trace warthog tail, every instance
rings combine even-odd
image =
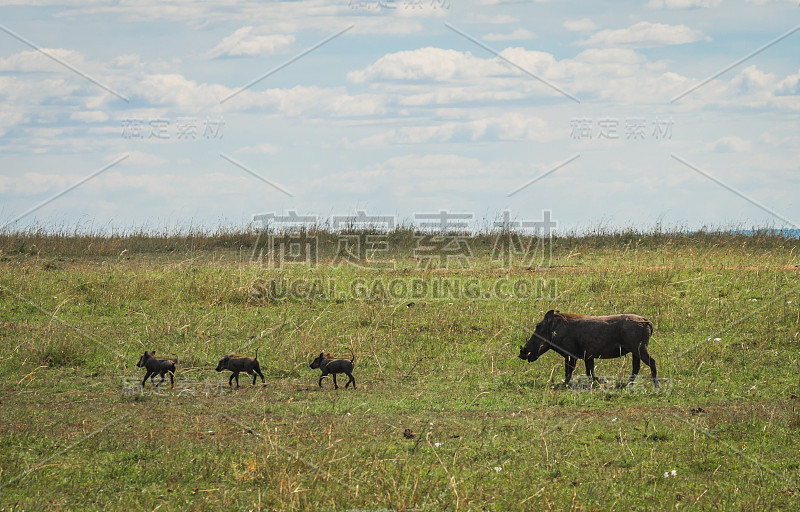
[[[649,329],[649,335],[652,335],[654,331],[654,324],[649,320],[647,320],[647,325]]]

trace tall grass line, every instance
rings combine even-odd
[[[237,252],[248,259],[252,252],[265,247],[266,234],[255,227],[223,227],[212,230],[171,228],[158,231],[144,229],[114,233],[71,230],[65,227],[53,229],[35,227],[22,230],[0,232],[0,259],[15,259],[33,257],[111,257],[167,254],[188,255],[207,252]],[[674,250],[691,249],[699,259],[709,251],[733,250],[746,255],[748,251],[784,251],[796,258],[800,253],[800,240],[771,229],[741,230],[733,229],[705,230],[690,232],[683,229],[663,230],[611,229],[600,227],[584,231],[555,232],[547,241],[556,256],[569,259],[590,251],[615,250]],[[410,225],[401,225],[392,230],[347,227],[336,230],[325,224],[295,230],[299,236],[317,239],[320,260],[335,258],[342,235],[356,236],[363,246],[376,235],[380,235],[389,255],[413,255],[423,236],[456,236],[465,242],[475,255],[490,254],[500,237],[519,236],[519,242],[526,244],[542,240],[533,235],[500,229],[485,229],[479,232],[440,232],[422,231]],[[283,236],[287,232],[269,231],[272,236]]]

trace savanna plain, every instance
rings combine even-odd
[[[0,234],[0,510],[321,510],[325,511],[452,510],[800,510],[800,241],[772,234],[602,232],[552,237],[542,256],[527,264],[493,259],[494,234],[470,235],[468,260],[419,266],[413,231],[390,232],[384,266],[354,265],[336,256],[336,234],[320,230],[315,264],[268,265],[251,254],[258,235],[247,232],[136,234],[115,236],[35,231]],[[644,365],[635,384],[625,387],[632,357],[598,361],[595,372],[607,382],[563,386],[563,358],[551,351],[532,364],[516,357],[536,324],[548,310],[595,315],[630,312],[648,317],[656,327],[649,347],[663,384],[656,390]],[[308,365],[321,351],[354,358],[357,389],[334,389],[330,376],[318,387],[319,372]],[[175,386],[140,386],[145,372],[134,365],[145,350],[178,359]],[[228,388],[228,374],[213,371],[224,354],[256,355],[267,383],[240,374],[241,389]]]

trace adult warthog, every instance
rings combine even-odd
[[[586,375],[595,380],[594,369],[595,359],[617,358],[631,353],[633,357],[632,374],[629,379],[629,383],[634,381],[639,371],[642,361],[650,367],[654,386],[658,387],[657,371],[655,360],[648,352],[648,343],[654,329],[652,322],[641,316],[634,314],[623,314],[604,316],[592,316],[567,314],[552,310],[545,314],[544,319],[536,325],[534,332],[525,345],[520,347],[519,358],[532,362],[551,349],[565,358],[565,385],[569,383],[578,359],[584,359],[586,370]]]

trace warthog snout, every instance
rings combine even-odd
[[[519,358],[528,362],[535,362],[542,353],[543,348],[535,333],[525,345],[520,346],[520,352],[518,356]]]

